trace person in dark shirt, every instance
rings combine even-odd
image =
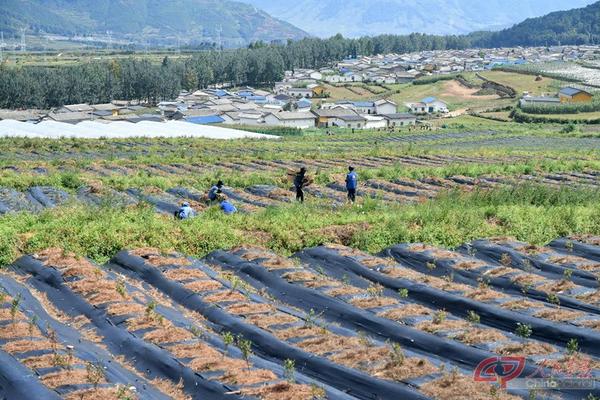
[[[299,172],[295,175],[294,182],[294,186],[296,190],[296,200],[301,202],[302,204],[304,201],[304,195],[303,188],[305,184],[306,167],[302,167]]]
[[[221,194],[221,190],[223,186],[223,183],[220,179],[216,184],[212,186],[208,193],[208,199],[212,202],[213,202],[217,200],[219,194]]]

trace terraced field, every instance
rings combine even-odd
[[[77,202],[92,206],[108,205],[119,206],[131,206],[141,203],[147,203],[155,207],[158,212],[172,215],[183,202],[188,202],[198,211],[202,211],[208,207],[205,193],[192,188],[176,187],[163,190],[156,188],[131,188],[121,191],[103,186],[99,187],[81,186],[72,194],[60,188],[43,186],[35,186],[21,192],[11,188],[0,188],[0,214],[25,211],[38,212],[45,209]],[[418,179],[400,178],[391,180],[377,179],[368,179],[360,184],[357,195],[361,199],[369,198],[391,203],[415,203],[434,198],[441,193],[452,191],[472,191],[531,184],[555,187],[583,187],[597,190],[600,185],[600,173],[591,170],[577,173],[528,174],[513,176],[481,176],[477,178],[457,175],[445,178],[427,177]],[[222,192],[243,211],[250,212],[259,209],[291,202],[294,195],[292,189],[269,185],[255,185],[242,189],[225,187]],[[308,194],[336,205],[346,203],[346,191],[343,181],[343,174],[339,174],[338,181],[324,185],[314,184],[305,189]],[[255,170],[274,172],[279,171],[281,176],[285,176],[285,169],[299,168],[302,163],[275,163],[259,162],[241,163],[220,163],[216,168],[222,168],[223,174],[236,170],[247,173]],[[148,167],[148,174],[176,174],[202,167],[196,166],[170,165],[156,165]],[[407,157],[400,162],[421,166],[442,165],[448,161],[433,157],[429,158]],[[304,163],[315,170],[343,166],[343,162],[323,162]],[[392,162],[392,160],[369,159],[359,162],[357,166],[366,168]],[[113,173],[101,169],[93,171],[100,175]],[[123,173],[127,173],[124,167]]]
[[[474,371],[481,360],[502,356],[524,361],[521,376],[551,376],[556,380],[577,374],[593,383],[598,379],[600,355],[600,296],[596,277],[600,267],[600,238],[584,236],[557,240],[542,248],[502,238],[471,242],[454,251],[421,244],[402,244],[388,248],[377,256],[339,245],[326,245],[301,251],[292,258],[284,258],[262,248],[243,247],[213,252],[202,260],[149,248],[121,251],[102,267],[57,247],[22,257],[0,273],[0,358],[0,394],[3,398],[70,399],[114,398],[119,399],[197,399],[238,398],[277,399],[498,399],[543,398],[581,399],[600,395],[597,389],[536,391],[510,386],[506,390],[474,378]]]

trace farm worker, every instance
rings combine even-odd
[[[345,184],[346,182],[346,187],[348,194],[348,198],[351,202],[355,202],[356,198],[356,193],[358,182],[358,177],[353,166],[349,166],[348,168],[349,172],[346,177]]]
[[[296,190],[296,200],[301,202],[302,204],[304,201],[304,193],[302,189],[303,189],[305,182],[306,168],[302,167],[299,172],[295,175],[294,180],[294,186]]]
[[[223,212],[227,215],[230,215],[236,213],[237,211],[236,207],[228,201],[227,200],[223,200],[220,204],[220,207]]]
[[[221,190],[223,186],[223,183],[220,179],[216,184],[212,186],[208,193],[208,197],[210,201],[214,201],[217,200],[218,195],[221,194]]]
[[[188,202],[184,202],[181,206],[178,211],[175,212],[176,219],[177,218],[181,220],[188,219],[195,217],[196,215],[195,211],[191,208],[189,203]]]

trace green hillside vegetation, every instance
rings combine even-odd
[[[147,0],[130,1],[122,0],[78,0],[70,1],[68,7],[60,0],[5,0],[0,7],[0,29],[9,34],[18,34],[23,27],[28,31],[50,33],[64,35],[76,35],[105,34],[110,30],[114,36],[148,41],[152,43],[160,43],[168,39],[185,43],[205,41],[209,39],[215,41],[220,37],[226,43],[233,45],[241,45],[258,40],[275,40],[298,39],[308,35],[290,24],[277,20],[249,5],[227,0],[173,0],[169,1]]]
[[[584,8],[555,12],[542,17],[528,19],[508,29],[492,33],[480,33],[470,35],[473,44],[484,47],[553,45],[560,44],[577,44],[600,43],[600,1]]]

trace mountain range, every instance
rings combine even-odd
[[[275,17],[287,21],[316,36],[327,37],[340,33],[347,37],[384,34],[405,34],[415,32],[434,34],[464,34],[476,31],[493,31],[509,27],[528,18],[541,16],[554,11],[563,10],[586,6],[596,0],[426,0],[277,0],[242,0],[264,10]]]
[[[288,23],[277,19],[252,5],[228,0],[33,0],[1,0],[0,5],[0,29],[7,35],[20,35],[22,29],[27,34],[43,33],[69,36],[78,35],[110,35],[116,39],[123,39],[139,43],[143,41],[152,44],[180,42],[186,44],[198,42],[220,42],[230,47],[242,45],[258,40],[269,41],[276,40],[297,39],[307,36],[305,32]]]

